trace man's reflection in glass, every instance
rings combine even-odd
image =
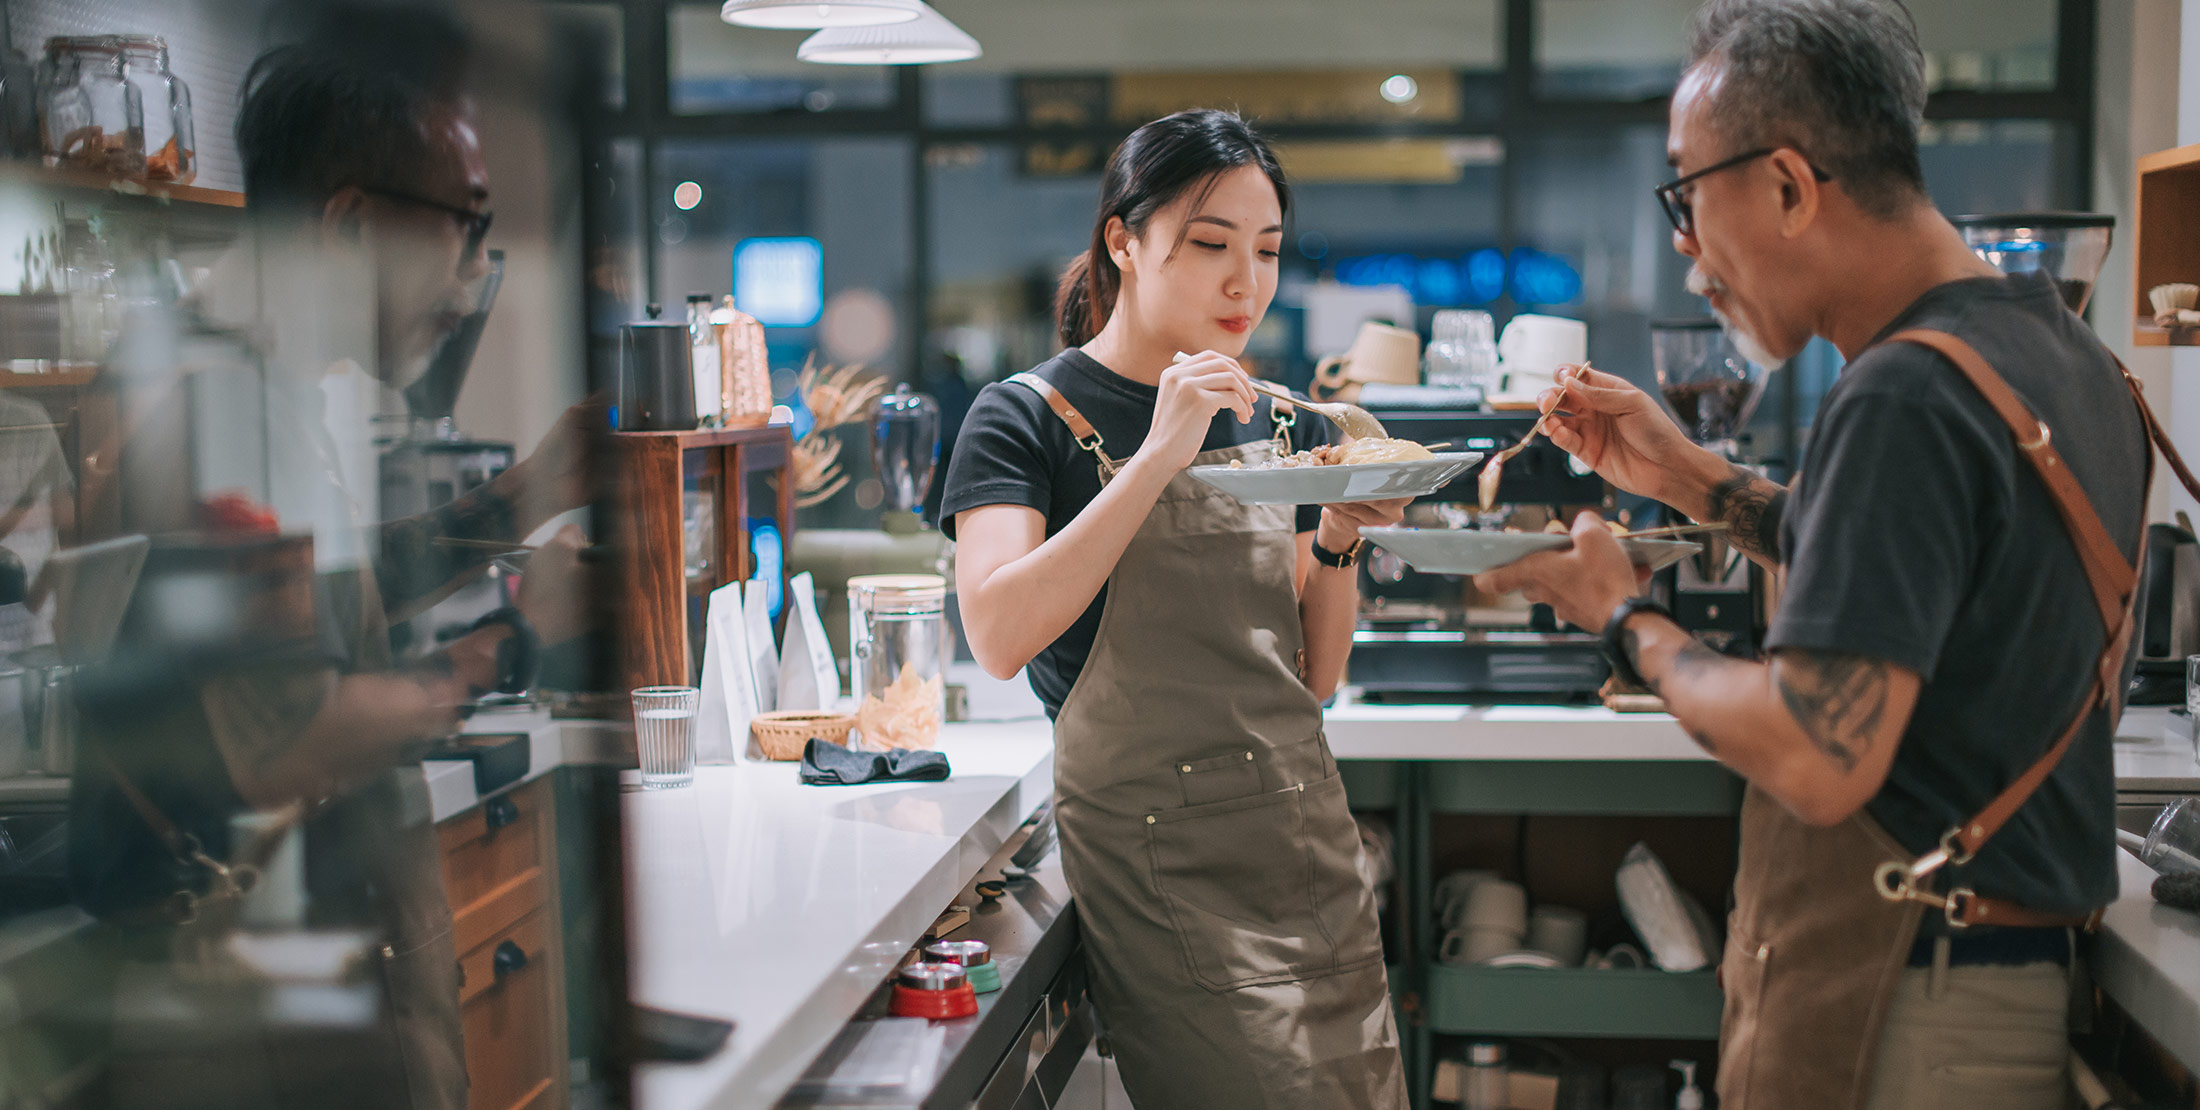
[[[569,525],[529,557],[515,603],[416,665],[394,665],[388,626],[486,565],[485,540],[514,545],[581,500],[586,412],[570,411],[533,455],[487,486],[415,518],[377,522],[367,410],[355,398],[403,385],[471,306],[469,285],[485,272],[489,182],[464,88],[469,46],[455,23],[424,10],[318,8],[314,33],[262,56],[251,70],[237,127],[252,231],[214,269],[195,300],[165,323],[134,328],[114,360],[125,387],[122,443],[86,468],[129,531],[155,537],[115,658],[85,676],[86,745],[72,797],[72,880],[79,902],[109,923],[203,1021],[139,1022],[125,981],[117,1004],[117,1103],[463,1107],[467,1088],[458,1009],[459,972],[420,754],[482,693],[524,685],[535,648],[576,634],[580,533]],[[229,918],[222,870],[296,821],[303,830],[303,927],[362,930],[379,1003],[371,1020],[333,1034],[312,1024],[341,1020],[219,1001],[267,969],[240,965],[222,935]],[[197,1054],[171,1042],[197,1037]]]

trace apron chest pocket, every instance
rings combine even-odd
[[[1197,806],[1243,798],[1260,793],[1261,774],[1251,752],[1240,753],[1177,764],[1177,770],[1185,806]]]
[[[1358,847],[1357,832],[1343,804],[1341,778],[1261,794],[1153,814],[1147,820],[1153,877],[1194,980],[1211,991],[1317,977],[1381,959],[1372,895],[1341,846]]]

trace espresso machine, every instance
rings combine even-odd
[[[1652,322],[1651,328],[1653,364],[1659,391],[1685,433],[1698,444],[1734,463],[1742,463],[1736,438],[1749,421],[1765,391],[1770,370],[1743,357],[1715,319],[1695,318]],[[1720,532],[1701,536],[1702,551],[1655,575],[1652,594],[1668,607],[1677,622],[1715,650],[1748,659],[1758,655],[1769,620],[1769,577],[1763,568],[1732,547]]]
[[[1474,701],[1500,698],[1510,701],[1563,702],[1593,700],[1608,674],[1595,633],[1560,625],[1547,606],[1530,606],[1516,595],[1496,599],[1477,593],[1467,577],[1416,572],[1391,552],[1370,546],[1361,564],[1362,604],[1347,681],[1371,701]],[[1505,465],[1493,512],[1478,511],[1478,467],[1409,507],[1407,523],[1417,527],[1539,528],[1548,520],[1569,520],[1582,509],[1612,510],[1608,485],[1541,436]],[[1537,420],[1537,412],[1486,410],[1475,391],[1393,388],[1361,395],[1392,436],[1492,454],[1521,441]]]

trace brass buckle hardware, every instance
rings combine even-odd
[[[1888,861],[1878,866],[1874,873],[1874,887],[1882,898],[1891,902],[1915,901],[1942,911],[1951,927],[1960,929],[1970,926],[1969,913],[1977,898],[1975,891],[1960,887],[1943,896],[1924,888],[1922,881],[1949,864],[1961,865],[1969,862],[1974,854],[1964,851],[1957,839],[1960,829],[1952,828],[1941,836],[1940,846],[1910,862]]]
[[[2038,432],[2036,440],[2028,442],[2019,442],[2020,448],[2027,451],[2037,451],[2047,446],[2051,439],[2051,431],[2044,421],[2036,421]]]

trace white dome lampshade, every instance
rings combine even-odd
[[[810,29],[886,25],[911,22],[930,10],[919,0],[725,0],[720,12],[722,21],[741,26],[778,29]]]
[[[796,57],[803,62],[854,65],[907,65],[967,61],[981,56],[981,47],[977,40],[933,9],[920,3],[923,11],[917,19],[905,23],[867,26],[840,26],[822,29],[799,45]]]

